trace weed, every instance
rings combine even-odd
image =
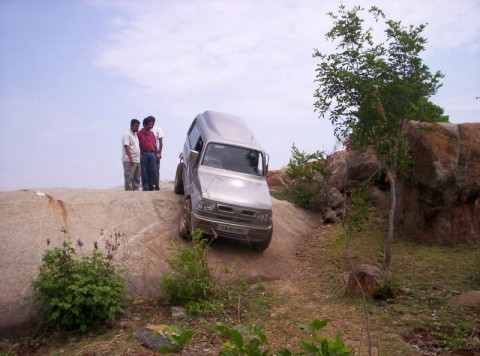
[[[474,344],[475,342],[471,336],[474,332],[474,325],[470,323],[461,323],[450,332],[438,331],[432,331],[431,334],[438,337],[440,339],[440,343],[448,347],[453,351],[455,351],[463,347],[470,346]]]
[[[201,306],[200,302],[210,299],[214,295],[215,285],[206,258],[208,249],[207,240],[202,237],[202,231],[198,229],[193,231],[192,247],[182,245],[177,247],[175,255],[166,261],[171,266],[172,273],[164,273],[161,278],[161,287],[163,295],[168,304],[173,304],[190,305],[197,310]],[[197,303],[196,307],[193,304]]]
[[[387,279],[381,287],[374,293],[373,298],[376,300],[384,300],[391,299],[395,297],[395,293],[399,290],[399,283],[391,279]]]
[[[216,330],[224,335],[228,337],[229,341],[222,341],[221,343],[224,349],[218,354],[224,356],[235,356],[239,355],[254,356],[267,356],[271,355],[288,356],[298,355],[339,356],[353,355],[353,350],[347,347],[342,340],[340,333],[334,338],[328,338],[317,332],[328,324],[329,320],[324,320],[315,320],[308,324],[302,324],[301,329],[310,334],[305,340],[300,341],[299,346],[301,351],[294,354],[289,350],[285,349],[274,352],[264,346],[267,342],[267,337],[263,332],[263,328],[257,325],[247,326],[246,327],[240,326],[229,328],[223,325],[217,325]]]
[[[127,296],[124,292],[123,278],[116,273],[108,257],[95,250],[90,257],[86,256],[77,261],[73,257],[76,252],[69,242],[63,242],[63,248],[58,247],[51,250],[47,250],[42,259],[42,263],[39,274],[32,283],[34,290],[33,300],[42,302],[46,307],[45,313],[41,323],[60,331],[79,329],[83,332],[107,319],[114,320],[117,314],[123,313]]]
[[[267,356],[272,354],[271,350],[267,349],[261,349],[268,339],[263,332],[262,327],[256,325],[248,326],[238,326],[231,328],[221,324],[216,326],[216,330],[226,336],[231,341],[222,341],[221,343],[224,349],[219,352],[219,355],[224,356],[251,355]],[[245,336],[253,334],[247,342]]]

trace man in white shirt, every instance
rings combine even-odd
[[[124,172],[125,190],[130,191],[134,191],[139,190],[140,182],[140,157],[141,153],[138,138],[136,134],[139,131],[140,121],[136,119],[132,119],[130,125],[130,129],[123,134],[122,139],[122,159]]]
[[[159,190],[160,188],[160,161],[162,157],[163,141],[164,134],[161,128],[157,126],[155,126],[155,117],[151,116],[149,117],[153,120],[154,126],[152,130],[156,138],[157,150],[157,155],[156,159],[157,165],[157,169],[156,184],[154,188],[155,190]]]

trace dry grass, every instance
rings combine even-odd
[[[100,329],[88,335],[68,334],[39,335],[13,343],[5,341],[0,344],[0,355],[16,354],[77,355],[146,355],[154,353],[141,346],[134,336],[134,330],[147,324],[178,324],[195,329],[199,333],[183,351],[183,355],[214,355],[218,354],[220,337],[213,331],[216,322],[221,321],[231,325],[241,323],[245,325],[258,324],[264,326],[270,349],[277,350],[286,347],[293,351],[300,340],[305,336],[299,328],[299,324],[325,318],[332,319],[324,332],[329,336],[334,336],[338,331],[342,334],[345,342],[362,355],[367,355],[367,341],[365,329],[365,320],[360,299],[344,296],[344,275],[347,270],[343,244],[338,242],[341,231],[340,225],[320,226],[312,235],[307,237],[297,252],[298,266],[293,274],[279,281],[261,282],[261,288],[249,289],[243,297],[233,302],[224,312],[178,321],[171,320],[168,308],[153,301],[139,301],[131,306],[129,313],[112,327]],[[414,329],[423,328],[449,327],[453,328],[469,323],[480,327],[480,305],[455,309],[447,304],[450,298],[463,292],[480,288],[480,246],[465,246],[447,247],[423,246],[412,242],[395,240],[390,277],[400,288],[394,299],[385,301],[369,301],[367,306],[370,315],[374,355],[436,355],[436,350],[423,350],[408,343],[405,339]],[[375,215],[366,224],[363,231],[351,239],[350,252],[355,264],[367,263],[381,266],[386,229],[386,221],[381,215]]]

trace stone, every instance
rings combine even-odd
[[[186,318],[186,309],[182,307],[177,306],[173,306],[172,308],[171,306],[171,314],[173,319],[177,320]]]
[[[331,208],[327,208],[323,214],[323,221],[325,224],[329,224],[334,223],[337,221],[337,216],[335,212]]]
[[[171,343],[167,340],[163,334],[165,332],[171,332],[169,331],[165,331],[168,327],[163,325],[155,326],[151,325],[149,326],[135,331],[135,336],[142,344],[151,349],[157,352],[161,348],[168,348],[173,352],[177,352],[181,349],[179,346]]]
[[[341,209],[344,207],[345,201],[344,197],[338,189],[332,186],[329,190],[329,206],[333,209]]]
[[[384,274],[382,270],[376,266],[366,264],[362,264],[357,266],[353,268],[349,275],[346,288],[346,293],[353,295],[361,295],[361,290],[357,282],[357,278],[361,286],[366,297],[369,298],[373,298],[373,295],[380,289],[383,284]]]
[[[390,193],[382,190],[376,186],[373,186],[368,189],[368,197],[370,201],[373,206],[379,209],[386,210],[388,210],[390,206]]]
[[[474,290],[476,291],[471,291],[463,293],[454,297],[449,300],[448,304],[451,306],[455,307],[459,307],[478,304],[480,307],[480,290]]]

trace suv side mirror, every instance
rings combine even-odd
[[[188,160],[191,166],[194,166],[197,161],[197,160],[199,156],[199,152],[194,150],[191,150],[189,151]]]

